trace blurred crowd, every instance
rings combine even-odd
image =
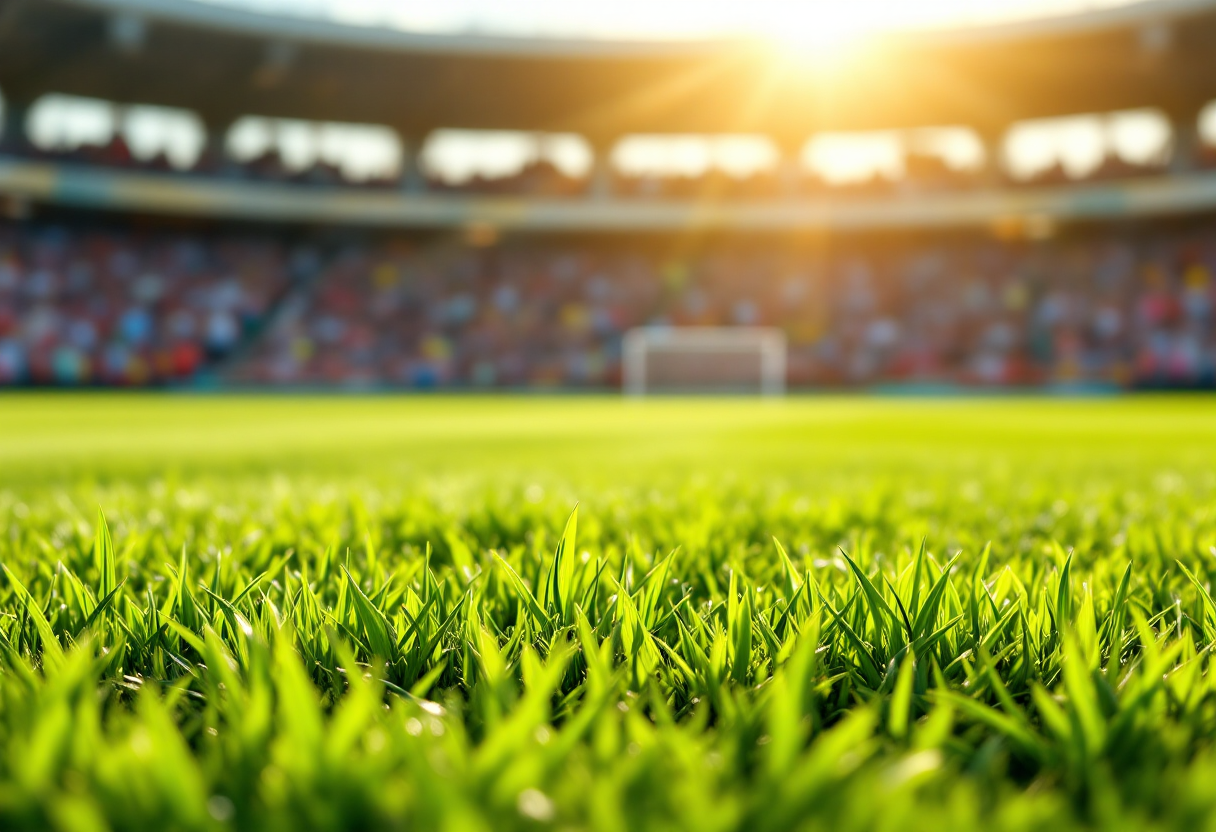
[[[798,250],[738,242],[687,253],[658,252],[653,246],[595,243],[574,246],[530,244],[476,249],[454,247],[351,246],[337,254],[308,290],[289,298],[268,330],[230,374],[231,380],[259,384],[386,385],[412,387],[612,387],[620,383],[622,334],[633,326],[775,326],[787,334],[789,383],[793,386],[844,386],[895,383],[986,385],[1088,384],[1173,387],[1212,386],[1216,381],[1216,228],[1193,231],[1106,231],[1064,241],[1002,242],[976,236],[905,245],[879,241]]]
[[[789,384],[794,387],[871,385],[889,383],[984,385],[1092,384],[1149,387],[1216,386],[1216,226],[1098,229],[1041,241],[1005,240],[979,234],[901,240],[887,237],[795,243],[755,238],[708,242],[606,238],[570,242],[518,241],[475,247],[463,243],[373,240],[291,248],[270,232],[231,234],[13,222],[0,226],[0,385],[139,385],[191,381],[201,374],[244,384],[406,387],[613,387],[620,384],[622,334],[636,326],[773,326],[787,333]]]
[[[204,366],[222,361],[255,332],[269,307],[288,287],[293,264],[285,248],[272,239],[68,228],[21,223],[0,224],[0,384],[70,385],[91,384],[135,386],[193,379]]]

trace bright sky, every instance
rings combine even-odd
[[[353,24],[384,26],[424,32],[479,32],[530,35],[648,38],[697,37],[747,34],[797,40],[821,41],[882,29],[908,27],[972,25],[1126,4],[1133,0],[846,0],[753,0],[744,3],[715,0],[614,0],[610,3],[573,0],[298,0],[204,0],[265,11],[329,18]]]

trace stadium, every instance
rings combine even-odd
[[[1216,205],[1215,153],[1200,130],[1211,95],[1205,66],[1216,19],[1195,3],[1142,4],[960,33],[909,33],[818,65],[743,41],[664,43],[415,35],[186,3],[95,3],[6,4],[0,79],[6,109],[0,185],[7,203],[4,304],[0,309],[0,383],[11,385],[142,385],[571,388],[608,389],[622,385],[622,335],[638,326],[760,326],[784,331],[790,388],[884,385],[1195,387],[1216,381],[1211,309],[1213,254],[1204,237]],[[662,136],[692,141],[691,163],[719,136],[761,144],[771,164],[743,173],[712,166],[693,174],[632,174],[613,165],[615,148]],[[537,145],[514,169],[447,182],[426,168],[428,144],[450,131],[508,134]],[[1087,115],[1100,146],[1093,162],[1062,156],[1018,178],[1001,161],[1021,126]],[[814,136],[895,138],[896,165],[844,183],[826,181],[799,161]],[[364,174],[358,184],[324,155],[322,127],[390,131],[403,149],[389,169]],[[80,142],[44,117],[68,95],[110,120]],[[168,142],[136,143],[138,123],[161,113],[164,133],[195,127],[192,159]],[[1156,146],[1118,138],[1128,113],[1162,132]],[[233,159],[234,137],[265,132],[258,155]],[[579,173],[557,164],[581,151],[591,159]],[[106,297],[82,306],[80,292]],[[104,261],[129,260],[116,274]]]
[[[861,830],[1206,829],[1216,825],[1216,732],[1211,655],[1216,633],[1216,1],[804,4],[588,8],[541,3],[414,5],[213,0],[0,0],[0,827],[7,829]]]

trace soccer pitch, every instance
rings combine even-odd
[[[0,396],[0,827],[7,829],[573,829],[614,830],[1199,829],[1216,827],[1216,688],[1209,677],[1216,632],[1216,400],[1204,397],[914,399],[856,398],[624,400],[594,397],[206,397],[109,394]]]

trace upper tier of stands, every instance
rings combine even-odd
[[[1216,205],[1216,185],[1207,177],[1169,176],[1208,168],[1214,156],[1193,129],[1201,108],[1216,96],[1206,58],[1216,47],[1216,0],[1153,0],[1026,22],[965,30],[889,34],[861,44],[844,56],[813,60],[751,40],[670,43],[425,35],[275,16],[183,0],[0,0],[0,86],[6,98],[5,132],[0,140],[0,203],[6,199],[128,211],[423,227],[489,225],[505,228],[801,228],[986,225],[1009,219],[1046,216],[1052,220],[1204,211]],[[907,157],[904,176],[833,185],[793,164],[802,142],[819,131],[960,126],[972,128],[994,159],[1002,132],[1020,119],[1154,107],[1174,126],[1173,154],[1136,165],[1113,157],[1078,179],[1055,167],[1024,180],[1007,177],[992,160],[982,169],[956,170],[926,153]],[[190,171],[173,170],[165,157],[136,159],[119,134],[107,143],[54,152],[31,148],[21,126],[37,97],[50,92],[187,109],[206,127],[205,150]],[[355,184],[329,162],[292,170],[274,150],[240,164],[222,153],[224,131],[243,115],[380,124],[394,130],[412,155],[405,171]],[[514,174],[451,184],[418,168],[417,152],[430,132],[446,127],[581,133],[594,150],[596,165],[586,176],[569,175],[542,158]],[[625,176],[601,162],[626,134],[760,134],[775,142],[783,158],[777,168],[737,179],[715,171],[693,177]],[[630,204],[588,205],[597,201],[675,203],[641,211]],[[1052,189],[1077,186],[1074,196]]]
[[[0,88],[15,101],[28,103],[49,92],[190,109],[210,125],[225,125],[244,114],[389,125],[410,141],[443,127],[579,132],[601,148],[622,135],[638,133],[763,133],[788,146],[814,133],[967,124],[989,131],[1017,120],[1158,106],[1184,121],[1214,96],[1208,59],[1216,47],[1216,3],[1211,0],[1150,0],[1033,21],[974,29],[888,34],[822,58],[814,50],[775,49],[772,43],[743,40],[670,43],[420,34],[283,17],[181,0],[0,0]]]
[[[345,177],[340,169],[321,160],[300,170],[291,170],[274,149],[243,162],[215,152],[203,153],[189,169],[174,168],[163,154],[146,160],[135,157],[121,134],[115,134],[107,144],[86,144],[70,150],[39,149],[26,140],[11,138],[0,142],[0,157],[120,171],[176,174],[183,177],[380,190],[409,190],[414,193],[570,197],[595,195],[652,199],[731,199],[770,200],[835,195],[890,196],[908,190],[926,192],[974,190],[987,187],[1026,187],[1114,181],[1166,174],[1169,170],[1165,158],[1142,164],[1129,163],[1112,156],[1082,176],[1068,176],[1058,164],[1027,178],[1016,178],[994,165],[985,169],[953,169],[936,155],[908,154],[903,175],[897,178],[876,174],[859,181],[835,184],[798,165],[736,177],[713,169],[698,175],[630,175],[612,171],[604,182],[594,182],[592,175],[575,176],[565,173],[546,160],[528,161],[518,173],[500,176],[475,176],[456,185],[418,171],[416,180],[408,182],[406,172],[356,181]],[[1174,169],[1201,170],[1216,166],[1216,148],[1199,142],[1172,156]]]

